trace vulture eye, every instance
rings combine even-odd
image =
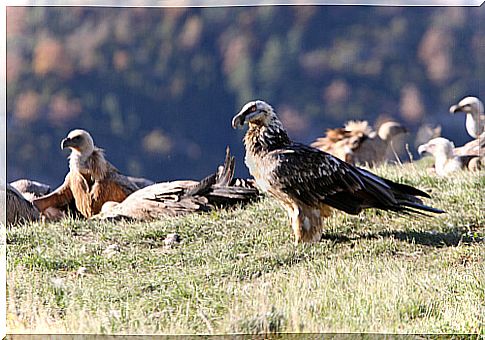
[[[250,112],[255,112],[257,109],[256,105],[255,105],[250,108]]]

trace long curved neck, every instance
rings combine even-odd
[[[479,136],[483,129],[482,123],[480,120],[480,115],[479,113],[475,114],[471,113],[467,113],[466,118],[466,123],[465,121],[467,131],[472,137],[476,138]]]
[[[291,145],[292,143],[281,123],[277,118],[273,118],[267,125],[251,124],[250,122],[249,128],[244,138],[244,142],[247,151],[253,153],[253,154],[270,152],[276,149]]]
[[[108,164],[105,159],[103,150],[95,147],[92,153],[86,155],[81,153],[74,150],[71,153],[69,157],[69,165],[70,171],[80,172],[81,173],[90,175],[93,179],[98,180],[103,179],[108,171]]]

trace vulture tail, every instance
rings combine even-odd
[[[430,198],[429,194],[411,186],[404,184],[394,182],[375,175],[365,170],[359,168],[358,170],[362,176],[360,177],[364,184],[365,190],[373,196],[376,201],[376,205],[373,207],[385,210],[389,210],[402,213],[422,213],[418,211],[423,211],[435,213],[444,213],[445,211],[425,205],[419,197],[423,197]]]

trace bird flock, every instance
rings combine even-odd
[[[224,162],[211,174],[199,181],[185,180],[158,183],[142,178],[126,176],[108,161],[103,150],[96,146],[88,131],[77,129],[71,131],[61,142],[61,148],[70,150],[69,171],[61,185],[53,191],[48,185],[24,179],[6,185],[7,226],[33,221],[57,221],[71,214],[80,218],[95,219],[147,221],[249,203],[266,193],[278,201],[288,214],[296,243],[305,242],[318,242],[322,236],[325,218],[329,217],[335,209],[351,214],[357,214],[366,209],[373,208],[403,214],[443,213],[443,211],[424,204],[421,197],[430,198],[424,191],[380,177],[358,166],[365,165],[371,168],[379,164],[399,161],[407,129],[399,123],[392,121],[381,123],[375,131],[366,121],[348,121],[344,127],[327,130],[325,136],[317,139],[309,146],[291,140],[272,106],[261,100],[249,101],[232,120],[233,129],[248,126],[244,139],[246,151],[245,161],[252,178],[234,178],[235,160],[227,147]],[[479,170],[484,162],[483,150],[485,146],[483,103],[477,97],[467,97],[449,108],[452,114],[466,113],[466,132],[474,139],[459,148],[434,130],[426,142],[418,146],[419,154],[432,154],[435,166],[428,170],[439,176],[446,176],[458,170]]]

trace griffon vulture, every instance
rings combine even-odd
[[[61,149],[71,148],[71,153],[69,157],[69,172],[66,176],[63,184],[53,192],[45,196],[33,201],[37,208],[42,212],[49,207],[62,208],[74,201],[76,208],[83,216],[88,218],[100,212],[104,203],[110,201],[121,202],[130,194],[140,188],[125,176],[120,173],[116,168],[105,159],[103,150],[95,146],[92,138],[88,132],[83,130],[78,129],[70,132],[66,138],[61,141]]]
[[[243,127],[247,123],[249,127],[244,138],[246,153],[245,162],[259,189],[272,195],[287,211],[290,218],[296,242],[318,242],[321,238],[324,218],[330,216],[332,208],[352,214],[359,214],[363,209],[374,208],[406,214],[422,211],[442,213],[443,211],[425,205],[417,196],[430,197],[427,193],[407,185],[393,182],[375,175],[368,171],[354,166],[318,149],[292,141],[271,106],[262,100],[246,103],[232,121],[233,128]]]
[[[420,155],[427,153],[431,154],[434,158],[434,165],[437,176],[445,176],[462,169],[467,170],[479,170],[481,167],[481,162],[480,157],[473,155],[454,155],[454,146],[452,142],[447,139],[442,137],[438,137],[431,140],[427,143],[419,146],[418,151]]]
[[[474,138],[478,138],[484,131],[485,125],[485,120],[484,107],[482,102],[476,97],[465,97],[456,105],[450,106],[450,113],[454,114],[460,112],[466,113],[466,122],[465,120],[466,129],[469,135]]]
[[[328,129],[325,137],[319,138],[310,145],[325,152],[327,152],[340,159],[352,164],[363,164],[374,165],[395,159],[395,147],[394,142],[407,131],[403,126],[396,122],[389,121],[382,124],[376,133],[369,125],[367,121],[350,121],[346,123],[344,128]]]
[[[246,203],[258,197],[258,190],[252,186],[250,182],[238,179],[233,179],[235,161],[227,149],[224,165],[216,173],[211,175],[199,182],[190,180],[159,183],[146,187],[133,193],[120,203],[108,202],[104,205],[101,212],[94,218],[109,219],[117,219],[124,218],[144,221],[171,216],[183,215],[189,213],[209,211],[218,206],[228,206],[240,203]]]

